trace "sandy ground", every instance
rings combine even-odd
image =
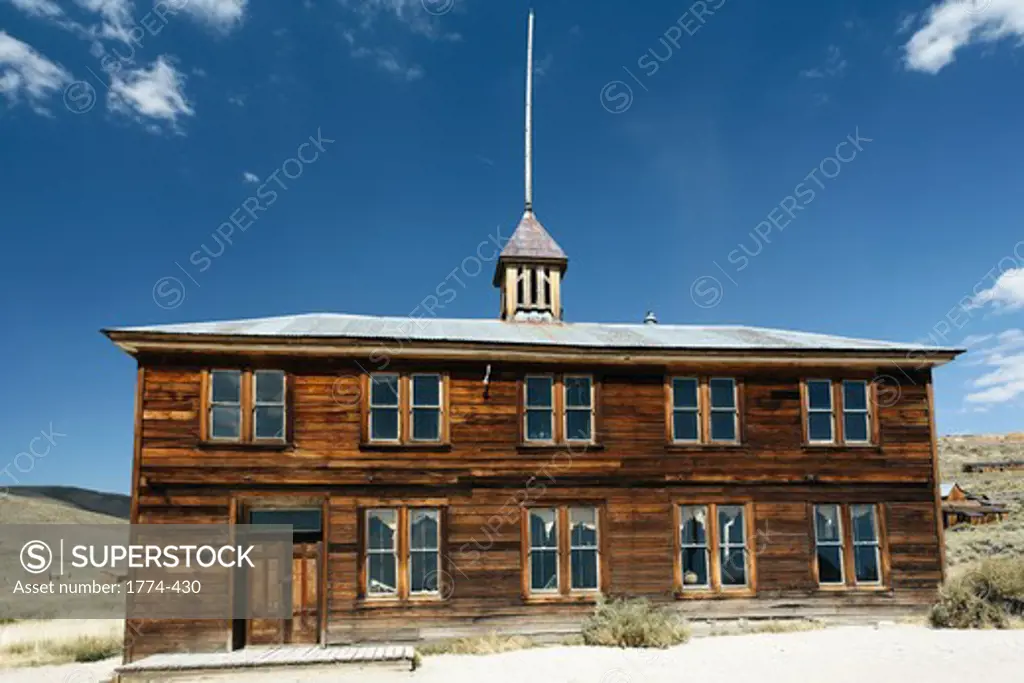
[[[568,647],[543,648],[488,656],[439,656],[426,658],[423,667],[416,672],[360,671],[342,668],[314,674],[274,671],[195,679],[231,683],[272,683],[346,681],[369,683],[524,683],[677,683],[681,680],[711,681],[726,678],[732,683],[865,683],[901,683],[912,680],[926,680],[930,683],[961,683],[966,680],[1024,681],[1024,631],[935,631],[916,626],[842,627],[804,633],[727,636],[696,639],[686,645],[663,651],[647,651]],[[103,662],[97,664],[0,671],[0,682],[9,683],[97,683],[113,669],[113,663]]]

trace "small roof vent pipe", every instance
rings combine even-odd
[[[643,320],[644,324],[658,324],[658,320],[656,316],[653,311],[648,311],[645,316]]]

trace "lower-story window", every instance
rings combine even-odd
[[[882,526],[877,506],[872,504],[820,504],[813,507],[816,556],[816,570],[819,586],[830,587],[880,586],[883,582]]]
[[[724,504],[684,504],[677,507],[676,584],[683,593],[718,592],[737,590],[745,591],[753,588],[752,571],[753,560],[751,555],[753,520],[749,504]]]
[[[440,595],[441,511],[436,508],[412,508],[400,507],[370,509],[365,512],[364,593],[368,598],[401,598]]]
[[[530,595],[567,595],[579,592],[591,592],[600,590],[600,559],[599,508],[584,506],[560,506],[544,508],[531,508],[524,511],[525,531],[524,586]]]

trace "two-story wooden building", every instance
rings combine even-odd
[[[760,616],[904,609],[929,603],[943,575],[943,535],[938,487],[931,368],[952,359],[958,351],[759,328],[564,322],[560,305],[567,258],[529,210],[497,261],[502,314],[495,320],[400,319],[328,314],[106,330],[111,340],[139,360],[131,521],[191,523],[294,523],[293,620],[254,623],[217,621],[133,624],[129,658],[170,649],[214,650],[268,642],[332,642],[423,637],[504,628],[532,631],[570,627],[601,594],[644,596],[697,616]]]

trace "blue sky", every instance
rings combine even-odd
[[[478,276],[472,259],[482,241],[510,234],[522,211],[522,100],[527,2],[468,0],[313,0],[267,3],[213,0],[0,0],[0,165],[5,389],[0,394],[0,485],[58,483],[127,491],[130,471],[134,363],[97,332],[103,326],[236,318],[320,311],[405,315],[447,279],[459,292],[438,316],[493,317],[499,310],[488,262]],[[971,347],[968,356],[936,373],[940,432],[1019,431],[1024,383],[1024,179],[1021,75],[1024,0],[905,2],[754,3],[747,0],[627,3],[537,0],[535,200],[538,216],[571,257],[563,299],[570,320],[639,321],[652,308],[663,323],[735,323]],[[259,194],[261,210],[246,213],[247,200]]]

